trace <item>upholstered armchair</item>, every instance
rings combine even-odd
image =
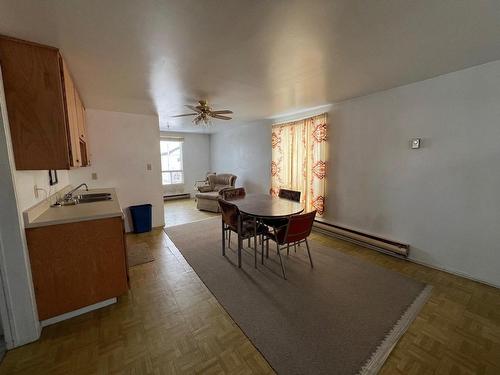
[[[197,187],[198,191],[195,195],[197,202],[197,209],[214,212],[220,212],[218,201],[219,193],[225,189],[234,187],[237,176],[230,174],[209,174],[207,177],[207,184],[202,186]]]

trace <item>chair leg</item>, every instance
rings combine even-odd
[[[309,247],[307,239],[305,239],[305,241],[307,249],[308,255],[310,260],[311,268],[313,268],[313,263]]]
[[[297,250],[297,243],[294,243],[294,251],[296,254]]]
[[[225,232],[224,222],[222,221],[221,220],[222,224],[222,255],[225,256],[225,240],[226,230]]]
[[[289,256],[289,252],[290,246],[291,245],[287,244],[287,256]]]
[[[283,277],[286,281],[286,275],[284,266],[282,258],[280,252],[279,246],[277,243],[277,250],[280,261]]]
[[[228,237],[228,248],[232,247],[231,246],[231,230],[229,230]]]
[[[257,268],[258,259],[257,248],[257,244],[256,237],[258,236],[255,236],[254,239],[254,267]]]
[[[241,268],[242,260],[241,256],[242,257],[241,253],[242,249],[242,244],[243,240],[242,240],[240,235],[238,235],[238,267]]]
[[[264,263],[264,244],[263,235],[260,235],[259,238],[261,246],[261,262],[263,266]]]
[[[266,244],[266,258],[269,258],[269,239],[267,239],[265,240]]]

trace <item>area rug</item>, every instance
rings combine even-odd
[[[177,248],[193,269],[229,314],[278,374],[375,374],[380,368],[397,341],[414,319],[430,294],[430,287],[395,272],[343,253],[314,241],[309,241],[315,268],[311,269],[304,244],[284,257],[287,273],[287,281],[282,278],[276,251],[271,245],[269,258],[255,269],[253,250],[244,249],[242,269],[237,268],[236,244],[233,238],[232,249],[227,250],[225,258],[221,253],[221,227],[220,218],[214,218],[164,229],[171,241],[169,246]]]
[[[135,266],[142,264],[151,262],[155,260],[152,254],[152,252],[147,243],[135,243],[133,244],[127,244],[127,263],[129,268]]]

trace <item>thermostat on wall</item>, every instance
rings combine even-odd
[[[414,138],[410,140],[410,144],[412,149],[419,149],[421,145],[421,139],[419,138]]]

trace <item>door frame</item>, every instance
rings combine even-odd
[[[0,314],[7,350],[37,340],[40,336],[41,329],[37,311],[28,253],[22,217],[18,204],[15,186],[15,167],[3,84],[1,68],[0,66]]]

